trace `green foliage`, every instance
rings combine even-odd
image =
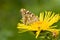
[[[34,33],[30,32],[20,33],[18,33],[17,24],[20,20],[21,18],[20,9],[23,8],[27,8],[25,9],[29,10],[37,15],[39,15],[40,12],[45,11],[53,11],[57,13],[60,13],[60,0],[0,0],[0,40],[35,40],[37,39],[33,37],[35,37]],[[44,38],[39,37],[37,40],[54,40],[60,40],[60,39],[59,39],[60,37],[58,38],[54,39],[53,39],[52,38],[50,34],[49,37],[50,38],[52,39],[49,39],[48,38],[47,34],[46,36],[47,33],[44,33],[39,36],[41,36],[42,35]],[[59,29],[60,27],[60,21],[57,23],[58,27]],[[45,37],[44,36],[45,34]]]

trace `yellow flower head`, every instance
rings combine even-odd
[[[59,14],[55,14],[53,11],[53,14],[50,10],[49,12],[45,11],[45,12],[40,13],[39,20],[28,25],[26,25],[22,23],[18,23],[18,24],[17,28],[22,31],[19,32],[33,31],[36,31],[36,39],[42,30],[45,31],[45,30],[49,31],[53,33],[53,32],[57,34],[58,36],[58,33],[60,30],[56,29],[53,28],[57,26],[52,26],[52,25],[60,20],[60,18]]]

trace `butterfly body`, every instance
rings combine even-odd
[[[27,25],[32,23],[36,21],[38,21],[38,17],[36,16],[32,13],[25,9],[21,9],[20,11],[21,11],[23,23]]]

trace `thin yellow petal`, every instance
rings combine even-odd
[[[38,28],[33,26],[28,26],[24,24],[18,23],[18,27],[16,28],[21,29],[23,29],[31,31],[35,31],[39,29]]]
[[[51,32],[56,31],[60,31],[60,29],[46,29]]]
[[[39,19],[42,23],[44,16],[44,12],[40,13],[40,15]]]
[[[45,16],[44,21],[47,21],[49,17],[50,17],[52,12],[50,10],[49,12],[45,11]]]
[[[19,32],[17,33],[22,33],[27,31],[29,30],[23,29],[19,29]]]
[[[48,23],[48,26],[50,26],[59,20],[59,14],[57,14],[52,18],[51,19]]]
[[[56,28],[57,26],[56,24],[55,26],[51,26],[50,28]]]
[[[40,30],[36,32],[36,39],[40,34],[41,30]]]
[[[51,13],[53,14],[47,19],[47,21],[51,20],[54,16],[55,13]]]

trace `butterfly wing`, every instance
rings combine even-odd
[[[21,11],[23,23],[26,24],[30,24],[36,21],[38,21],[38,17],[34,15],[34,14],[30,12],[25,9],[21,9],[20,11]]]

